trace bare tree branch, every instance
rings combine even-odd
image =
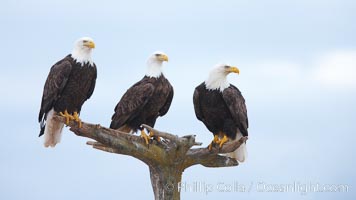
[[[76,122],[70,120],[70,130],[79,136],[90,138],[96,141],[89,141],[86,143],[96,149],[107,152],[126,155],[134,157],[149,165],[152,186],[154,191],[155,199],[180,199],[180,193],[178,190],[178,184],[180,183],[183,171],[187,168],[196,164],[200,164],[206,167],[226,167],[237,166],[238,162],[233,158],[228,157],[221,154],[232,152],[247,140],[246,136],[239,140],[225,143],[221,149],[214,147],[210,150],[207,148],[191,148],[195,145],[203,144],[195,141],[195,135],[189,135],[181,137],[165,132],[157,130],[147,125],[141,125],[146,129],[154,133],[154,136],[164,138],[159,142],[155,140],[151,140],[148,146],[140,136],[134,135],[103,127],[98,125],[82,122],[82,128],[79,128]],[[64,117],[54,115],[54,119],[64,123],[65,121]]]

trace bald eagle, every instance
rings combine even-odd
[[[173,97],[173,88],[170,83],[165,77],[162,72],[162,65],[164,61],[168,61],[168,56],[161,52],[156,52],[148,58],[147,65],[148,69],[144,77],[128,89],[116,106],[114,110],[115,112],[112,117],[110,128],[119,130],[124,132],[131,133],[141,130],[141,135],[145,140],[147,145],[149,137],[144,133],[144,129],[140,125],[146,124],[152,127],[154,126],[157,118],[166,114],[170,107]],[[150,133],[151,138],[154,133]]]
[[[213,133],[214,137],[213,142],[209,145],[209,149],[211,149],[214,143],[219,144],[220,148],[229,140],[238,140],[243,136],[248,136],[248,120],[245,100],[238,88],[230,84],[227,80],[227,75],[230,73],[239,73],[239,69],[225,64],[222,64],[217,66],[211,71],[209,76],[205,81],[195,88],[193,99],[195,112],[197,119],[203,122],[209,131]],[[242,162],[246,159],[247,153],[245,144],[243,144],[234,152],[229,154],[229,156],[233,157]]]
[[[52,119],[54,115],[59,114],[66,118],[66,124],[68,124],[70,119],[78,122],[81,128],[81,120],[79,119],[79,115],[82,106],[85,101],[90,98],[94,90],[97,74],[96,66],[93,62],[91,56],[92,49],[96,47],[92,39],[88,37],[83,37],[76,41],[72,53],[56,63],[52,66],[44,86],[42,101],[38,119],[41,128],[39,136],[44,135],[44,147],[53,147],[60,142],[62,128],[65,125]]]

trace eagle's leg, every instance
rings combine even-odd
[[[152,131],[149,132],[149,137],[151,138],[155,138],[158,142],[161,141],[161,138],[156,136],[154,136],[154,132]]]
[[[150,143],[148,142],[150,138],[148,137],[150,136],[147,136],[143,128],[141,131],[141,137],[143,137],[145,141],[145,143],[148,145]]]
[[[79,119],[79,115],[78,112],[74,112],[73,116],[75,121],[78,123],[78,127],[81,128],[82,128],[82,122],[80,118]]]
[[[209,151],[212,149],[213,143],[219,144],[220,143],[220,139],[219,139],[218,135],[214,135],[214,139],[212,141],[209,145],[208,147]]]
[[[74,120],[74,118],[71,114],[70,115],[66,109],[63,114],[63,112],[58,113],[60,114],[60,115],[66,118],[66,123],[64,124],[68,125],[70,120]]]
[[[223,144],[225,144],[228,140],[227,136],[225,135],[227,134],[222,134],[224,135],[222,139],[221,138],[219,148],[222,148]]]

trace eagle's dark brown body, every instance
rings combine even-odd
[[[225,133],[227,137],[233,140],[236,138],[236,133],[237,127],[243,136],[247,136],[248,134],[247,127],[248,129],[248,123],[247,112],[246,108],[245,101],[241,93],[235,86],[231,85],[222,92],[218,90],[210,90],[206,89],[205,82],[196,87],[193,98],[194,105],[196,116],[199,120],[203,122],[210,132],[217,136],[221,132]]]
[[[115,108],[115,112],[112,117],[112,121],[109,127],[113,129],[118,129],[124,126],[128,127],[135,132],[139,129],[142,124],[146,124],[152,127],[154,126],[157,118],[166,114],[168,111],[172,101],[173,95],[173,88],[167,79],[162,75],[157,78],[151,78],[146,76],[127,90]]]
[[[46,119],[47,113],[53,108],[56,113],[63,112],[66,110],[71,114],[75,112],[79,113],[84,102],[89,99],[93,92],[94,91],[97,74],[97,72],[95,64],[91,65],[88,62],[83,65],[78,63],[69,55],[63,59],[53,65],[47,78],[44,88],[39,116],[38,120],[44,122]],[[40,137],[44,132],[44,123],[42,123],[41,128]]]

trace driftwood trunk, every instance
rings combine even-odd
[[[239,164],[235,159],[218,154],[232,152],[238,148],[243,143],[248,139],[244,137],[237,141],[227,143],[220,149],[216,147],[209,151],[207,148],[190,148],[196,145],[202,144],[195,142],[195,135],[189,135],[181,137],[168,133],[156,130],[146,125],[142,125],[148,130],[153,132],[156,137],[161,137],[162,141],[151,140],[148,146],[141,137],[96,125],[83,122],[82,128],[79,128],[76,122],[69,122],[70,130],[79,136],[90,138],[94,140],[86,143],[94,148],[108,152],[132,156],[140,160],[149,166],[151,182],[154,194],[156,200],[179,200],[180,196],[179,185],[181,182],[183,171],[187,168],[196,164],[200,164],[206,167],[225,167],[236,166]],[[66,122],[64,118],[60,116],[55,116],[55,119],[62,122]]]
[[[180,199],[180,193],[178,185],[181,181],[182,173],[181,169],[177,169],[172,166],[154,166],[149,168],[150,170],[150,175],[152,186],[154,193],[155,199]]]

